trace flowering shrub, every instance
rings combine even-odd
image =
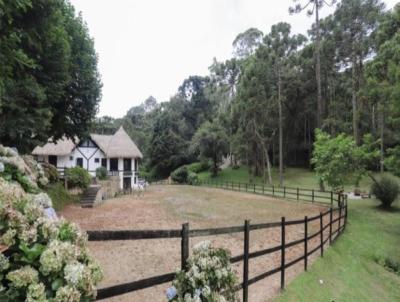
[[[51,199],[44,193],[34,195],[27,192],[19,181],[0,176],[0,301],[53,302],[86,302],[94,300],[96,293],[96,285],[102,278],[102,271],[89,254],[87,247],[87,237],[76,225],[63,219],[58,219],[55,214],[50,218],[48,213],[52,205]],[[36,176],[24,166],[17,155],[13,155],[16,163],[22,163],[18,168],[18,173],[37,185],[33,180],[39,181],[40,175]],[[4,155],[4,147],[0,151],[0,155]]]
[[[195,246],[193,250],[193,255],[188,259],[187,270],[177,272],[176,278],[173,282],[173,286],[167,289],[167,295],[168,301],[181,302],[229,302],[238,301],[234,290],[237,280],[235,274],[230,265],[230,257],[229,252],[221,248],[212,248],[209,242],[202,242]]]

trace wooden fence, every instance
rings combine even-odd
[[[336,193],[332,191],[324,191],[313,189],[294,187],[290,187],[268,186],[263,184],[235,182],[233,181],[221,181],[210,179],[196,181],[198,182],[192,185],[212,187],[243,192],[251,193],[280,198],[290,199],[315,203],[328,204],[333,207],[334,203],[339,201],[338,195],[342,194]],[[152,182],[150,184],[163,185],[179,185],[176,183],[170,182],[166,180],[161,180]],[[348,195],[343,195],[345,199]]]
[[[190,238],[197,237],[221,235],[226,234],[243,233],[244,248],[243,254],[231,257],[231,263],[243,262],[243,281],[237,286],[236,291],[242,290],[243,301],[248,302],[249,287],[256,282],[275,274],[280,273],[280,285],[283,290],[285,286],[285,270],[299,262],[304,260],[304,270],[307,270],[309,256],[318,251],[323,257],[324,247],[327,243],[331,244],[344,231],[347,220],[347,198],[342,194],[329,193],[331,197],[330,204],[337,202],[337,207],[332,206],[326,211],[314,216],[296,220],[287,220],[282,216],[281,221],[257,224],[251,224],[249,220],[245,221],[243,225],[230,227],[199,229],[191,230],[188,223],[183,224],[181,229],[161,230],[152,230],[88,231],[89,241],[132,240],[143,240],[173,238],[181,238],[181,269],[186,269],[186,263],[189,256],[189,244]],[[98,290],[97,300],[100,300],[151,287],[172,281],[176,275],[173,271],[165,274],[104,288]],[[281,239],[281,244],[254,252],[250,252],[250,232],[256,230],[271,229],[280,227]],[[281,260],[279,265],[257,276],[249,278],[249,260],[255,258],[280,251]],[[304,229],[304,237],[287,243],[286,226],[298,225]],[[304,248],[304,253],[299,257],[287,263],[285,255],[287,249],[301,244]],[[319,221],[319,231],[309,235],[309,224],[314,221]],[[319,237],[319,245],[310,250],[308,246],[311,239]],[[301,193],[303,189],[296,188],[296,198],[305,197]],[[329,215],[329,223],[324,225],[324,217]],[[260,189],[250,185],[253,193]],[[324,239],[324,231],[329,229],[329,233]],[[211,185],[211,183],[202,183],[201,185]],[[335,211],[338,215],[334,218]]]

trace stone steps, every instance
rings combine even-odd
[[[91,185],[84,193],[81,198],[80,203],[82,208],[93,208],[96,198],[97,194],[101,187],[102,186],[95,185]]]

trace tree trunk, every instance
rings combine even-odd
[[[371,116],[372,126],[372,133],[374,133],[375,135],[376,131],[375,118],[375,106],[373,103],[372,108]]]
[[[281,88],[282,83],[281,82],[281,76],[279,66],[278,69],[278,99],[279,119],[279,185],[283,187],[283,180],[284,182],[283,175],[283,131],[282,110]]]
[[[316,14],[315,12],[316,20],[316,40],[315,45],[316,67],[316,71],[317,93],[317,128],[321,128],[322,124],[323,114],[323,105],[321,89],[321,83],[320,50],[320,31],[319,10],[319,6],[318,1],[315,1],[315,6]]]
[[[357,145],[360,145],[359,129],[358,125],[359,123],[358,118],[358,114],[357,93],[357,77],[356,64],[357,66],[356,56],[354,52],[354,45],[353,47],[351,56],[352,62],[352,115],[353,133],[354,139]]]
[[[269,157],[268,150],[267,148],[264,148],[265,152],[266,161],[267,165],[268,181],[269,185],[272,185],[272,179],[271,168],[270,161]]]
[[[380,172],[383,173],[384,171],[384,134],[385,124],[384,119],[385,121],[384,112],[385,106],[383,103],[383,105],[380,112]]]

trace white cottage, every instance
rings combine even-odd
[[[138,183],[138,160],[142,158],[142,154],[136,145],[121,126],[118,131],[113,135],[107,135],[91,134],[89,139],[83,140],[76,140],[75,144],[73,140],[64,138],[55,142],[49,142],[42,147],[38,146],[32,152],[39,162],[47,162],[55,166],[59,171],[63,171],[64,169],[79,166],[85,168],[94,177],[98,167],[105,167],[111,176],[119,176],[121,189],[133,188]]]

